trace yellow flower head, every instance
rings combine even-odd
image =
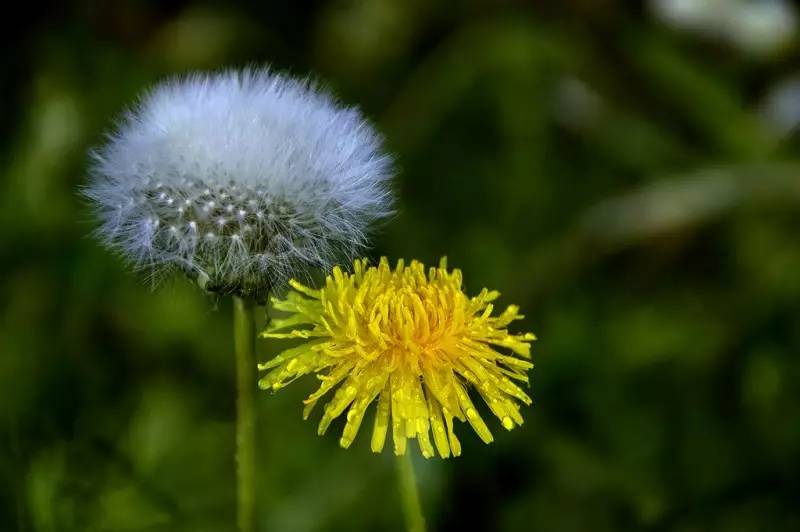
[[[318,430],[321,436],[333,420],[347,410],[347,421],[339,444],[346,448],[354,441],[368,406],[378,399],[371,446],[374,453],[382,451],[390,421],[395,454],[404,455],[408,438],[416,438],[424,457],[433,457],[435,447],[441,457],[458,456],[462,448],[453,431],[453,418],[468,422],[483,441],[490,444],[493,437],[468,395],[468,388],[473,386],[508,431],[523,422],[518,403],[531,404],[531,400],[517,383],[528,383],[530,342],[536,338],[531,333],[512,335],[505,328],[513,321],[522,318],[515,305],[494,317],[492,303],[500,293],[485,289],[471,299],[462,290],[461,270],[447,271],[446,259],[426,274],[424,264],[414,260],[407,267],[401,259],[393,271],[384,257],[377,267],[367,267],[367,260],[356,260],[353,275],[335,267],[322,289],[316,291],[295,281],[285,300],[273,299],[274,308],[292,313],[287,319],[275,320],[262,336],[274,338],[304,338],[307,342],[283,352],[258,368],[269,372],[259,381],[260,388],[277,390],[302,375],[316,372],[322,384],[305,402],[305,419],[320,398],[335,389],[332,399],[327,403]],[[501,353],[497,348],[507,348],[511,354]],[[291,328],[290,332],[275,332]]]

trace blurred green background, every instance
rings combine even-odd
[[[399,214],[376,235],[373,254],[436,261],[443,254],[464,271],[468,291],[496,287],[528,316],[519,326],[536,332],[532,396],[524,427],[508,434],[492,422],[497,442],[487,447],[462,424],[463,457],[415,462],[431,530],[574,531],[800,531],[800,103],[800,38],[797,6],[785,1],[705,0],[567,0],[560,2],[381,0],[306,3],[141,1],[97,2],[26,3],[4,21],[0,134],[0,531],[233,531],[233,365],[229,301],[214,302],[180,279],[154,290],[88,236],[93,219],[76,191],[86,181],[86,152],[141,90],[172,72],[267,63],[296,74],[314,72],[347,102],[361,105],[383,133],[399,161]],[[317,438],[314,423],[301,421],[301,399],[315,386],[310,378],[277,394],[259,393],[259,520],[264,531],[402,530],[391,454],[372,455],[364,431],[349,452],[339,449],[337,429]],[[276,353],[277,344],[261,344],[262,359]]]

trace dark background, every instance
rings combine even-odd
[[[800,531],[800,137],[800,39],[797,7],[787,2],[690,0],[533,2],[393,0],[316,3],[72,2],[4,7],[0,134],[0,531],[230,531],[234,522],[232,345],[229,301],[214,302],[181,279],[153,289],[87,236],[94,224],[76,190],[86,181],[86,151],[138,92],[173,72],[268,63],[284,71],[319,75],[345,102],[361,105],[383,133],[399,161],[398,214],[375,238],[372,254],[435,262],[443,254],[464,271],[467,290],[500,289],[503,303],[520,303],[528,318],[518,326],[536,332],[531,409],[522,428],[506,434],[494,419],[495,444],[484,446],[465,424],[457,427],[465,450],[461,459],[415,461],[431,530],[650,531]],[[365,431],[349,451],[339,449],[337,429],[317,438],[314,421],[301,421],[301,400],[315,385],[309,378],[276,394],[259,393],[259,518],[263,531],[402,530],[391,454],[372,455]],[[261,358],[274,354],[280,345],[263,343]]]

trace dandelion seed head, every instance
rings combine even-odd
[[[169,80],[151,89],[121,120],[102,146],[92,151],[91,180],[84,192],[93,202],[100,219],[99,237],[138,267],[158,276],[177,269],[208,281],[216,290],[245,293],[278,287],[290,277],[301,277],[309,266],[328,269],[334,262],[349,260],[363,249],[371,226],[390,213],[392,161],[382,148],[382,139],[357,109],[342,106],[314,83],[259,69],[193,75]]]
[[[323,384],[305,400],[305,418],[324,395],[333,394],[325,407],[317,432],[323,434],[334,419],[347,412],[340,445],[347,448],[356,437],[368,406],[377,401],[371,444],[373,452],[382,451],[390,425],[395,454],[406,453],[408,439],[416,439],[423,457],[460,455],[461,445],[455,434],[453,419],[468,423],[483,441],[490,444],[494,437],[469,395],[479,395],[507,431],[523,423],[519,405],[532,402],[521,386],[529,382],[531,333],[510,334],[506,326],[523,317],[515,305],[493,317],[493,303],[500,293],[485,289],[470,299],[462,290],[462,273],[458,270],[448,271],[444,258],[439,267],[427,270],[416,260],[407,265],[401,260],[393,271],[384,257],[377,267],[367,267],[366,261],[356,259],[353,275],[335,267],[322,289],[314,290],[294,281],[286,299],[272,298],[275,308],[291,313],[287,318],[275,320],[263,336],[274,338],[303,338],[306,342],[283,352],[258,368],[268,373],[259,382],[260,388],[277,390],[305,374],[316,373]]]

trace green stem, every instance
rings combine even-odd
[[[402,456],[396,457],[396,461],[399,490],[408,532],[425,532],[425,520],[422,511],[413,466],[409,451]]]
[[[256,380],[255,333],[254,304],[251,300],[233,296],[234,314],[234,337],[236,361],[237,398],[236,405],[237,416],[236,431],[237,520],[239,532],[254,532],[256,528],[255,507],[255,427],[256,415],[255,402]]]

